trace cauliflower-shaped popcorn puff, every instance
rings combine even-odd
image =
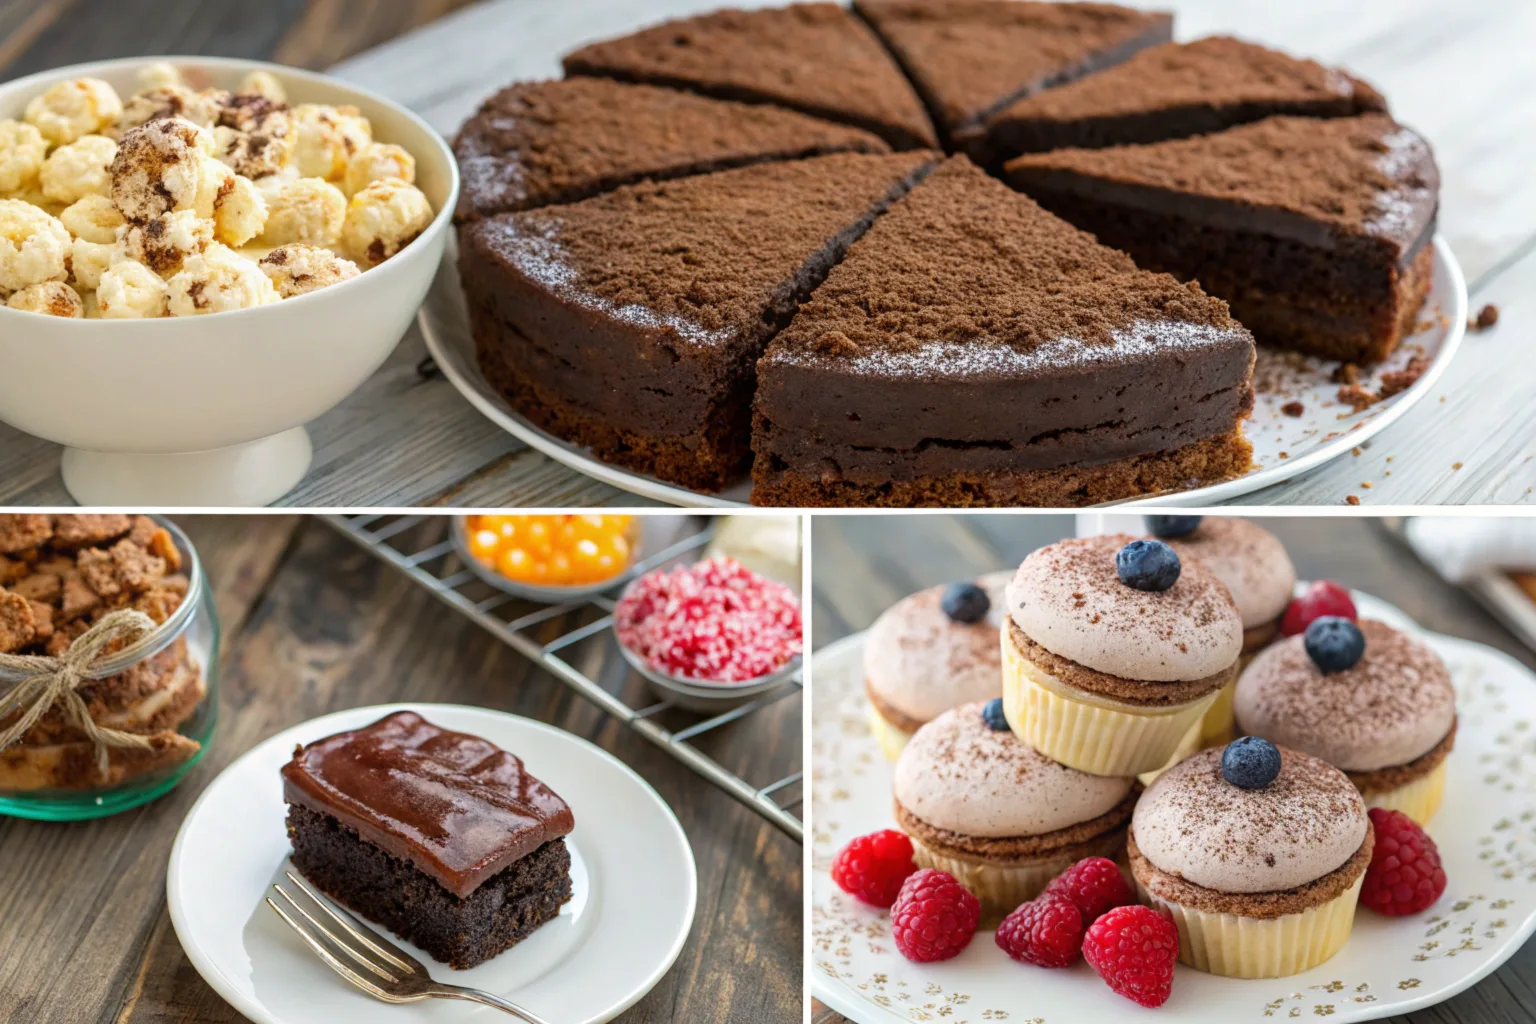
[[[18,192],[36,185],[42,167],[47,155],[48,143],[36,127],[28,123],[7,119],[0,119],[0,194]]]
[[[127,223],[107,195],[91,194],[82,197],[59,213],[58,218],[75,238],[98,244],[110,244],[116,240],[118,228]]]
[[[122,261],[113,265],[103,272],[95,294],[100,315],[104,319],[151,318],[165,316],[167,312],[167,283],[147,267],[132,261]]]
[[[175,316],[194,316],[242,309],[277,302],[279,297],[272,283],[257,264],[215,241],[204,253],[187,258],[181,270],[168,281],[170,313]]]
[[[142,68],[136,75],[140,93],[166,87],[186,85],[185,78],[176,66],[166,61],[160,61]]]
[[[253,179],[277,173],[294,164],[298,135],[293,113],[285,106],[255,94],[237,94],[221,109],[215,129],[216,155],[238,173]]]
[[[380,264],[397,253],[417,237],[433,220],[434,212],[425,195],[412,185],[400,179],[387,178],[370,183],[352,197],[348,204],[342,235],[343,244],[349,255],[372,266]]]
[[[29,286],[14,293],[6,303],[9,308],[63,318],[84,318],[84,304],[79,294],[65,282],[50,281]]]
[[[269,72],[262,70],[257,70],[249,73],[241,79],[239,93],[263,96],[274,103],[287,104],[286,90],[278,78]]]
[[[111,167],[111,199],[126,219],[142,222],[172,210],[193,209],[202,181],[202,170],[213,144],[212,134],[190,122],[179,118],[160,118],[125,132]]]
[[[120,249],[114,244],[96,243],[78,236],[73,242],[70,264],[72,281],[80,290],[90,292],[99,288],[102,275],[119,255]]]
[[[260,266],[283,299],[291,298],[334,285],[358,276],[360,271],[356,264],[328,250],[298,243],[292,243],[275,248],[260,261]]]
[[[340,237],[347,214],[347,199],[341,190],[319,178],[305,177],[282,184],[274,195],[268,191],[268,214],[261,240],[265,244],[275,246],[293,242],[325,247],[333,245]]]
[[[84,77],[58,83],[30,101],[25,109],[24,119],[38,129],[45,139],[55,145],[66,145],[85,135],[101,133],[115,122],[122,112],[122,104],[113,87],[100,79]]]
[[[371,125],[356,107],[350,105],[332,106],[301,104],[292,110],[297,126],[297,141],[296,158],[301,176],[322,178],[328,181],[342,181],[350,159],[372,141]]]
[[[113,262],[128,261],[142,264],[166,279],[180,269],[187,258],[204,252],[215,240],[213,220],[201,218],[193,210],[181,210],[157,216],[141,224],[129,225],[119,232],[119,254],[113,257]]]
[[[0,199],[0,295],[8,296],[31,285],[52,281],[64,281],[67,275],[71,244],[69,232],[59,220],[36,206],[18,199]]]
[[[40,175],[41,187],[44,195],[59,203],[71,204],[88,195],[107,195],[110,188],[110,167],[116,155],[117,143],[104,135],[85,135],[71,143],[55,148],[43,164]]]
[[[402,147],[394,144],[371,143],[356,154],[349,162],[344,177],[345,192],[352,196],[373,181],[389,178],[396,178],[411,184],[415,182],[416,163],[414,157]]]
[[[118,137],[130,130],[156,119],[167,118],[179,118],[209,130],[216,122],[224,94],[220,93],[200,93],[183,85],[166,85],[131,97],[126,101],[123,111],[116,120],[113,130]]]
[[[232,186],[220,195],[214,206],[214,231],[218,240],[232,246],[243,246],[262,234],[269,212],[268,205],[263,195],[248,178],[235,174]]]

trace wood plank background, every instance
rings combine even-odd
[[[1075,533],[1071,515],[928,515],[924,516],[819,516],[813,521],[813,643],[819,648],[868,627],[885,608],[917,589],[1015,565],[1034,548]],[[1302,579],[1332,578],[1391,600],[1425,628],[1490,645],[1536,669],[1536,655],[1461,590],[1447,585],[1370,519],[1351,517],[1310,518],[1265,516],[1264,525],[1282,539]],[[1392,1019],[1403,1024],[1491,1024],[1536,1021],[1536,943],[1528,942],[1508,963],[1469,990],[1432,1008]],[[845,1018],[817,1002],[812,1009],[812,1024],[841,1024]]]
[[[1536,492],[1536,404],[1526,400],[1536,379],[1529,353],[1536,344],[1536,175],[1536,61],[1529,60],[1529,42],[1536,38],[1536,5],[1522,0],[1290,0],[1127,0],[1177,11],[1180,38],[1229,31],[1354,69],[1387,91],[1397,115],[1433,140],[1444,178],[1441,227],[1467,272],[1474,310],[1493,302],[1503,311],[1499,327],[1470,337],[1434,393],[1360,453],[1241,500],[1245,504],[1333,505],[1354,494],[1365,505],[1530,502]],[[669,12],[720,6],[715,0],[495,0],[458,10],[464,0],[268,0],[0,0],[0,76],[7,77],[88,59],[144,53],[217,54],[268,58],[336,72],[406,103],[450,135],[482,97],[510,79],[557,74],[557,48],[576,35],[591,38],[618,33]],[[425,349],[414,327],[385,366],[351,398],[311,426],[317,455],[311,474],[282,503],[298,507],[458,505],[568,506],[642,503],[531,451],[479,415],[444,381],[415,373]],[[69,501],[58,476],[58,447],[0,425],[0,504],[63,504]],[[781,0],[730,0],[743,7]]]
[[[185,957],[165,910],[165,870],[175,831],[196,797],[222,768],[261,740],[302,721],[344,708],[407,700],[484,705],[548,722],[613,752],[652,784],[680,818],[697,858],[699,900],[693,930],[676,964],[649,995],[618,1019],[630,1024],[684,1020],[726,1020],[765,1024],[801,1019],[803,954],[801,846],[498,642],[313,516],[187,516],[181,521],[202,556],[216,595],[224,632],[219,729],[211,750],[175,791],[147,806],[99,821],[67,824],[0,818],[0,1021],[17,1024],[223,1024],[244,1019],[209,988]],[[763,785],[800,767],[802,699],[796,695],[700,744],[727,768]],[[624,667],[610,640],[571,649],[572,659],[595,678],[639,680]],[[551,622],[550,640],[572,624]],[[443,523],[423,527],[440,538]]]

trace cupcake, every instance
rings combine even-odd
[[[1237,517],[1146,516],[1148,532],[1169,544],[1183,559],[1196,558],[1224,584],[1236,604],[1244,629],[1239,669],[1280,636],[1281,620],[1294,592],[1297,574],[1280,540],[1254,522]],[[1198,747],[1222,745],[1234,738],[1232,705],[1233,685],[1223,688],[1201,721]]]
[[[1262,652],[1241,675],[1233,704],[1239,730],[1318,757],[1341,769],[1358,788],[1367,806],[1399,810],[1423,825],[1435,814],[1444,794],[1448,753],[1452,750],[1457,722],[1454,691],[1446,665],[1428,645],[1383,623],[1366,619],[1357,625],[1343,618],[1315,619],[1304,634],[1289,637]]]
[[[1243,632],[1237,608],[1216,575],[1196,561],[1183,562],[1165,543],[1112,534],[1064,541],[1037,550],[1025,559],[1007,586],[1008,618],[1002,630],[1003,700],[1008,721],[1023,742],[1064,765],[1097,775],[1132,776],[1163,767],[1225,686],[1236,677]]]
[[[917,864],[949,872],[981,900],[983,920],[992,924],[1040,892],[1051,879],[1082,857],[1100,856],[1123,861],[1126,830],[1139,788],[1133,779],[1085,774],[1053,761],[1020,741],[1009,729],[998,699],[985,703],[969,703],[943,713],[917,731],[900,756],[894,771],[893,795],[896,824],[911,838]]]
[[[885,611],[870,628],[864,644],[865,687],[870,706],[870,725],[885,754],[894,761],[910,737],[922,726],[950,708],[965,703],[991,700],[1002,692],[997,632],[1004,618],[1004,589],[1009,573],[994,573],[974,581],[936,586],[908,596]]]
[[[1179,932],[1179,960],[1188,965],[1217,975],[1245,978],[1278,978],[1306,970],[1330,958],[1348,939],[1363,878],[1371,858],[1373,836],[1365,805],[1347,776],[1322,760],[1248,737],[1226,747],[1202,750],[1163,773],[1136,804],[1128,844],[1129,859],[1141,900],[1170,914]]]

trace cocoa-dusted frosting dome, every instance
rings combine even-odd
[[[1125,800],[1136,780],[1092,775],[1058,764],[1025,744],[1009,729],[992,730],[982,718],[983,703],[977,702],[950,709],[919,729],[905,748],[895,768],[893,795],[914,816],[940,829],[977,837],[1033,836],[1056,831],[1105,815]]]
[[[907,597],[883,612],[870,629],[864,645],[864,670],[869,687],[879,698],[913,719],[926,722],[958,704],[1001,696],[1001,657],[998,633],[1006,614],[1004,590],[1009,574],[1002,571],[978,578],[975,582],[985,590],[992,604],[985,618],[971,624],[950,620],[940,605],[947,585],[934,586]]]
[[[1269,647],[1242,673],[1235,692],[1234,709],[1240,731],[1264,737],[1274,743],[1305,751],[1347,771],[1371,771],[1405,764],[1427,753],[1449,734],[1455,720],[1455,694],[1446,665],[1428,645],[1379,621],[1365,620],[1358,624],[1365,638],[1365,653],[1353,667],[1325,675],[1306,653],[1303,635],[1293,636]]]
[[[1206,678],[1232,667],[1241,652],[1244,628],[1236,606],[1218,577],[1196,560],[1184,559],[1178,581],[1166,591],[1143,591],[1124,584],[1116,572],[1116,554],[1135,538],[1127,533],[1064,540],[1033,552],[1025,559],[1007,586],[1008,610],[1014,623],[1032,640],[1052,653],[1098,671],[1127,679],[1155,682],[1191,681]]]
[[[1252,521],[1236,517],[1206,516],[1191,534],[1165,540],[1182,558],[1196,558],[1225,585],[1235,602],[1245,630],[1272,623],[1282,616],[1292,596],[1297,576],[1293,565],[1283,546],[1275,536]]]
[[[1132,831],[1139,853],[1158,869],[1199,886],[1225,893],[1261,893],[1296,888],[1340,868],[1359,850],[1368,833],[1368,817],[1360,793],[1341,771],[1314,757],[1281,747],[1282,770],[1272,782],[1258,789],[1243,789],[1224,780],[1221,769],[1222,747],[1203,750],[1163,773],[1139,799],[1132,818]]]

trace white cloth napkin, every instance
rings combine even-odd
[[[1408,520],[1405,532],[1410,545],[1419,556],[1449,582],[1461,584],[1493,570],[1519,570],[1536,571],[1536,518],[1417,517]]]

